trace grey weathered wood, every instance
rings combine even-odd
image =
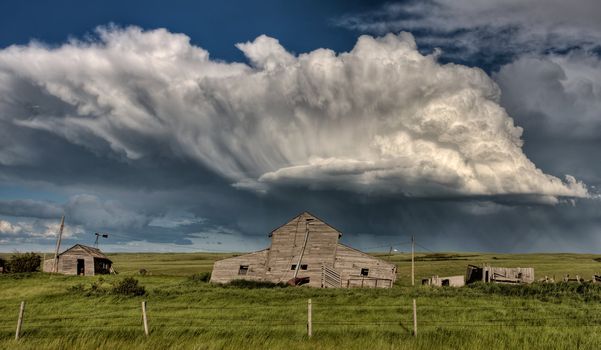
[[[16,330],[15,339],[18,340],[19,340],[20,334],[22,327],[23,320],[24,314],[25,305],[25,301],[22,301],[20,305],[20,309],[19,312],[17,325]]]
[[[337,271],[332,268],[331,268],[324,265],[322,267],[322,287],[325,288],[339,288],[342,286],[341,283],[341,279],[340,275]]]
[[[311,299],[308,299],[308,307],[307,326],[307,331],[309,339],[311,336],[312,338],[312,303]]]
[[[49,259],[44,261],[43,266],[43,272],[55,272],[68,275],[77,275],[77,260],[80,259],[84,260],[85,276],[92,276],[96,274],[109,274],[112,267],[112,261],[98,249],[80,244],[77,244],[59,254],[55,265],[55,259]],[[108,268],[101,268],[104,264]]]
[[[149,331],[147,318],[146,307],[146,301],[143,301],[142,304],[142,313],[143,319],[144,331],[146,336],[149,336]]]
[[[300,278],[309,278],[308,286],[317,287],[356,287],[361,286],[362,280],[365,287],[387,288],[392,286],[396,277],[396,265],[369,255],[339,243],[341,233],[329,225],[309,213],[305,212],[271,232],[271,247],[262,251],[225,259],[215,262],[210,282],[226,283],[235,279],[256,280],[275,282],[287,282],[296,276]],[[242,265],[248,266],[247,274],[239,275],[239,270]],[[368,276],[361,276],[361,268],[369,269]],[[306,269],[301,269],[302,265],[306,265]]]
[[[413,333],[416,338],[417,335],[417,321],[416,304],[416,299],[413,299]]]
[[[493,267],[488,265],[478,266],[468,265],[466,276],[468,277],[466,282],[474,282],[472,276],[476,276],[481,273],[482,279],[483,282],[504,283],[531,283],[535,281],[534,268],[524,268],[518,267],[514,268],[498,267]]]
[[[422,285],[426,285],[439,287],[443,286],[443,283],[446,282],[446,285],[452,287],[461,287],[465,285],[465,276],[461,275],[455,276],[440,277],[437,275],[422,279]]]

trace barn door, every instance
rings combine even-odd
[[[85,260],[83,259],[77,259],[77,275],[85,275]]]

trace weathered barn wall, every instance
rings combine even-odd
[[[265,265],[268,249],[261,251],[242,255],[217,261],[214,264],[210,282],[218,283],[226,283],[236,279],[255,280],[265,280],[266,274],[266,269]],[[240,274],[240,266],[247,266],[248,268],[245,274]]]
[[[84,259],[84,271],[86,276],[94,276],[94,258],[87,255],[81,255],[73,254],[75,255],[68,254],[70,255],[63,255],[59,256],[57,273],[69,275],[77,275],[77,259]],[[44,262],[43,269],[44,272],[53,272],[54,262],[54,258],[48,259]]]
[[[343,287],[383,287],[381,288],[391,287],[396,279],[396,265],[384,261],[349,247],[342,244],[338,244],[334,269],[340,273]],[[367,277],[361,274],[362,269],[368,269]]]

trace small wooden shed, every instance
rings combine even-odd
[[[514,268],[498,267],[494,267],[486,265],[480,266],[468,265],[466,276],[466,283],[473,283],[479,281],[497,283],[530,283],[534,282],[534,269],[530,267],[524,268],[518,267]]]
[[[427,285],[440,287],[445,286],[457,287],[461,287],[465,285],[465,278],[462,274],[458,276],[451,276],[445,277],[433,276],[429,278],[422,279],[422,285]]]
[[[54,271],[54,258],[45,260],[43,267],[43,272],[55,272],[68,275],[77,275],[92,276],[98,274],[108,274],[112,272],[112,261],[97,248],[77,244],[58,255],[57,267]]]
[[[211,283],[225,283],[238,279],[288,283],[296,285],[303,284],[314,287],[329,288],[369,287],[374,288],[390,288],[396,279],[396,265],[369,255],[340,243],[339,239],[342,233],[310,213],[304,212],[268,234],[271,238],[271,246],[267,249],[248,254],[216,261],[211,276]]]

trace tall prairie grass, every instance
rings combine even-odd
[[[120,276],[86,277],[50,275],[41,273],[0,276],[0,349],[325,349],[601,349],[601,289],[598,285],[567,283],[515,286],[479,284],[462,288],[411,287],[403,275],[408,270],[403,256],[386,257],[398,262],[401,279],[392,289],[313,289],[305,287],[266,288],[262,285],[235,284],[228,286],[211,285],[198,278],[190,278],[191,274],[209,271],[212,261],[222,255],[198,254],[143,255],[121,254],[113,257]],[[553,265],[582,276],[597,270],[601,264],[588,255],[546,255],[529,255],[530,265],[523,256],[495,255],[500,266],[534,266],[538,276],[553,273]],[[473,254],[469,261],[461,260],[461,267],[455,255],[445,262],[440,255],[417,263],[417,276],[461,274],[467,263],[478,263],[484,256]],[[85,293],[92,285],[108,289],[127,276],[135,277],[146,290],[145,296],[127,296],[108,293]],[[27,301],[22,338],[15,342],[14,334],[20,300]],[[313,338],[306,336],[307,301],[310,297],[313,305]],[[151,336],[144,336],[140,304],[146,300]],[[412,301],[417,299],[418,337],[412,335]],[[142,276],[137,272],[143,267],[150,272]]]

